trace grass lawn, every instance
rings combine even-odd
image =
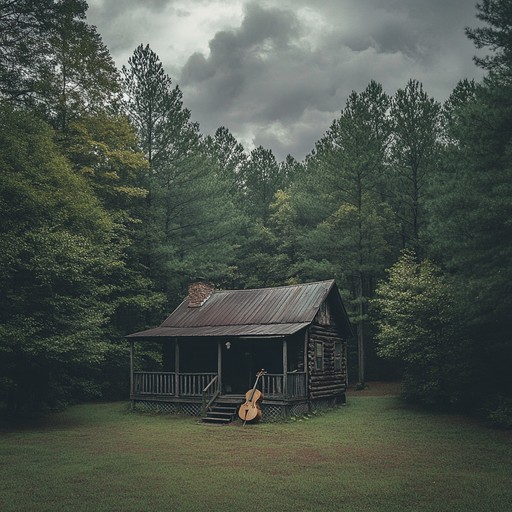
[[[373,511],[378,512],[419,511],[512,512],[512,434],[487,428],[464,417],[432,414],[407,408],[394,396],[352,393],[346,406],[308,420],[280,424],[236,425],[224,427],[203,425],[191,417],[151,416],[129,413],[127,403],[109,403],[81,405],[28,426],[0,429],[0,507],[1,511],[208,511],[343,511]]]

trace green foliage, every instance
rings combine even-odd
[[[336,277],[357,330],[359,354],[372,352],[374,332],[378,327],[380,355],[402,361],[409,395],[425,402],[447,403],[460,400],[468,371],[484,392],[512,397],[508,365],[512,353],[510,312],[512,272],[511,104],[511,7],[506,0],[483,0],[476,8],[484,27],[466,30],[478,48],[488,48],[493,53],[475,61],[490,72],[481,84],[462,79],[442,108],[414,79],[390,98],[374,80],[361,92],[353,92],[340,114],[303,163],[290,157],[279,163],[271,151],[259,146],[248,154],[225,126],[204,138],[155,52],[139,44],[119,77],[109,53],[96,30],[86,22],[87,3],[83,0],[18,0],[0,2],[0,160],[2,179],[0,186],[0,280],[3,296],[0,300],[0,393],[19,405],[60,403],[72,396],[98,395],[107,389],[119,396],[129,359],[121,335],[155,325],[179,302],[191,277],[204,276],[222,287],[257,287]],[[378,282],[406,246],[441,263],[443,272],[427,260],[417,263],[409,252],[391,268],[388,280],[380,284],[375,302],[378,317],[369,317],[367,308]],[[140,355],[149,365],[155,358],[152,349]],[[470,349],[478,344],[478,359]],[[32,112],[12,109],[23,105]],[[364,359],[359,359],[360,381]],[[50,122],[52,130],[37,118]]]
[[[390,147],[390,164],[387,194],[393,198],[393,207],[398,219],[402,241],[402,247],[410,247],[419,251],[424,244],[422,240],[427,222],[425,207],[433,174],[438,162],[440,151],[439,141],[441,133],[440,118],[441,106],[423,90],[422,84],[416,80],[410,80],[404,88],[397,91],[392,101],[390,115],[393,128],[393,141]]]
[[[113,213],[122,216],[136,209],[137,199],[145,198],[149,192],[140,186],[142,173],[147,171],[148,162],[138,149],[138,143],[135,132],[125,117],[104,112],[93,115],[85,115],[71,123],[65,137],[61,139],[61,146],[72,163],[77,173],[82,175],[90,184],[95,194],[102,202],[105,207]]]
[[[48,75],[53,52],[48,37],[48,20],[55,16],[57,5],[53,0],[19,0],[17,1],[1,1],[0,6],[0,90],[3,96],[17,102],[23,102],[33,105],[37,103],[44,88],[42,83],[43,77]]]
[[[120,91],[118,72],[111,56],[95,27],[86,22],[87,3],[83,0],[57,0],[54,17],[49,19],[48,36],[52,51],[52,65],[50,69],[49,77],[45,77],[45,88],[43,101],[46,105],[46,112],[49,119],[56,128],[63,132],[67,130],[69,122],[86,113],[96,113],[106,110],[117,98]]]
[[[237,263],[231,286],[252,288],[276,286],[290,282],[292,272],[291,261],[285,252],[281,250],[281,241],[270,227],[265,226],[261,219],[257,219],[254,224],[247,227],[241,234],[245,240],[237,250]]]
[[[380,283],[376,291],[376,296],[371,303],[378,313],[377,328],[378,353],[383,357],[397,360],[402,364],[404,371],[404,393],[410,399],[428,404],[437,405],[453,404],[461,399],[466,391],[471,353],[471,345],[465,336],[464,318],[458,307],[457,296],[450,282],[430,260],[419,262],[411,251],[404,251],[400,259],[388,271],[388,280]]]
[[[251,218],[266,221],[269,215],[269,207],[274,198],[275,193],[286,186],[286,180],[281,168],[275,158],[272,152],[260,146],[251,151],[249,158],[241,166],[240,173],[242,188],[244,209]]]
[[[511,122],[512,116],[511,85],[491,74],[484,82],[465,95],[459,96],[460,100],[452,110],[449,139],[437,177],[435,193],[429,203],[431,251],[442,262],[454,277],[461,292],[461,302],[467,311],[472,337],[480,346],[476,370],[482,394],[512,396],[512,386],[506,361],[512,357],[510,333],[512,326],[510,311],[512,304],[509,284],[512,280],[512,227],[509,220],[512,215],[512,169],[510,162],[512,135]]]
[[[383,93],[380,85],[372,82],[363,93],[351,95],[341,116],[317,145],[316,152],[308,159],[306,171],[293,188],[297,216],[307,228],[315,227],[315,232],[306,234],[303,247],[308,258],[317,254],[320,259],[327,259],[339,268],[335,274],[340,277],[348,288],[355,289],[362,274],[365,288],[358,293],[365,295],[373,293],[368,288],[368,281],[373,274],[381,272],[388,257],[391,225],[389,207],[383,202],[380,194],[384,169],[384,156],[390,131],[386,115],[390,99]]]
[[[234,235],[242,221],[234,206],[232,173],[220,165],[232,165],[209,143],[204,143],[198,133],[198,126],[190,121],[190,113],[183,105],[181,92],[164,71],[158,56],[147,46],[140,45],[129,60],[129,66],[123,68],[125,98],[124,108],[137,133],[140,147],[147,158],[150,167],[140,184],[149,191],[141,216],[142,228],[138,233],[139,259],[146,269],[145,275],[153,284],[154,290],[162,293],[167,297],[166,311],[158,311],[149,324],[158,321],[165,312],[178,304],[191,277],[201,275],[217,282],[225,281],[233,255]],[[232,143],[226,133],[218,133],[218,139],[226,139],[228,145]]]
[[[484,27],[472,28],[466,28],[466,34],[474,43],[477,48],[489,48],[493,54],[482,57],[474,57],[476,64],[493,73],[504,74],[510,78],[510,72],[512,69],[512,46],[511,42],[512,32],[512,6],[508,0],[485,0],[476,4],[477,12],[476,17],[485,23]]]
[[[228,185],[230,192],[235,195],[239,205],[243,188],[242,170],[247,163],[248,156],[245,152],[243,147],[225,127],[220,127],[216,131],[214,136],[207,136],[204,140],[204,147],[206,152],[216,165],[220,174]]]
[[[59,130],[65,131],[70,120],[85,112],[97,112],[104,109],[113,102],[119,91],[118,74],[112,59],[95,28],[85,22],[87,3],[83,0],[20,0],[16,1],[3,1],[0,6],[0,90],[5,99],[33,107]]]
[[[51,407],[95,389],[93,378],[103,359],[106,347],[101,333],[111,311],[106,301],[110,290],[109,277],[122,263],[109,252],[112,224],[83,179],[74,174],[65,158],[60,155],[48,126],[27,114],[2,108],[0,127],[0,166],[2,173],[0,184],[0,213],[3,220],[0,232],[0,245],[5,249],[0,252],[0,302],[0,363],[5,385],[1,392],[13,409]]]
[[[438,197],[431,202],[432,214],[432,238],[436,238],[434,246],[449,268],[458,274],[464,281],[469,293],[478,298],[475,314],[481,319],[490,317],[507,319],[510,308],[510,296],[506,290],[506,284],[512,277],[509,263],[512,256],[512,228],[508,220],[512,214],[512,168],[510,163],[512,104],[510,100],[510,86],[490,85],[478,88],[475,98],[458,110],[459,119],[454,129],[457,141],[447,149],[441,176],[438,185]]]

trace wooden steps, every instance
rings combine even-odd
[[[219,399],[212,404],[206,414],[201,420],[205,423],[222,425],[226,425],[232,422],[236,419],[239,406],[242,402],[238,401],[234,402],[231,400],[227,401]]]

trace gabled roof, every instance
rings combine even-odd
[[[130,338],[178,337],[193,336],[209,337],[222,336],[280,336],[292,334],[309,325],[314,319],[323,303],[332,292],[334,298],[336,314],[340,316],[341,325],[350,332],[348,318],[344,309],[334,280],[262,289],[236,290],[216,290],[201,307],[193,308],[188,307],[188,298],[157,328],[129,335]]]

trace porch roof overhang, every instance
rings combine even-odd
[[[225,337],[246,337],[285,336],[294,334],[304,328],[308,327],[311,322],[302,322],[300,323],[266,324],[232,325],[220,326],[173,327],[159,327],[143,331],[128,335],[127,338],[132,339],[146,339],[184,337],[204,337],[208,338]]]

